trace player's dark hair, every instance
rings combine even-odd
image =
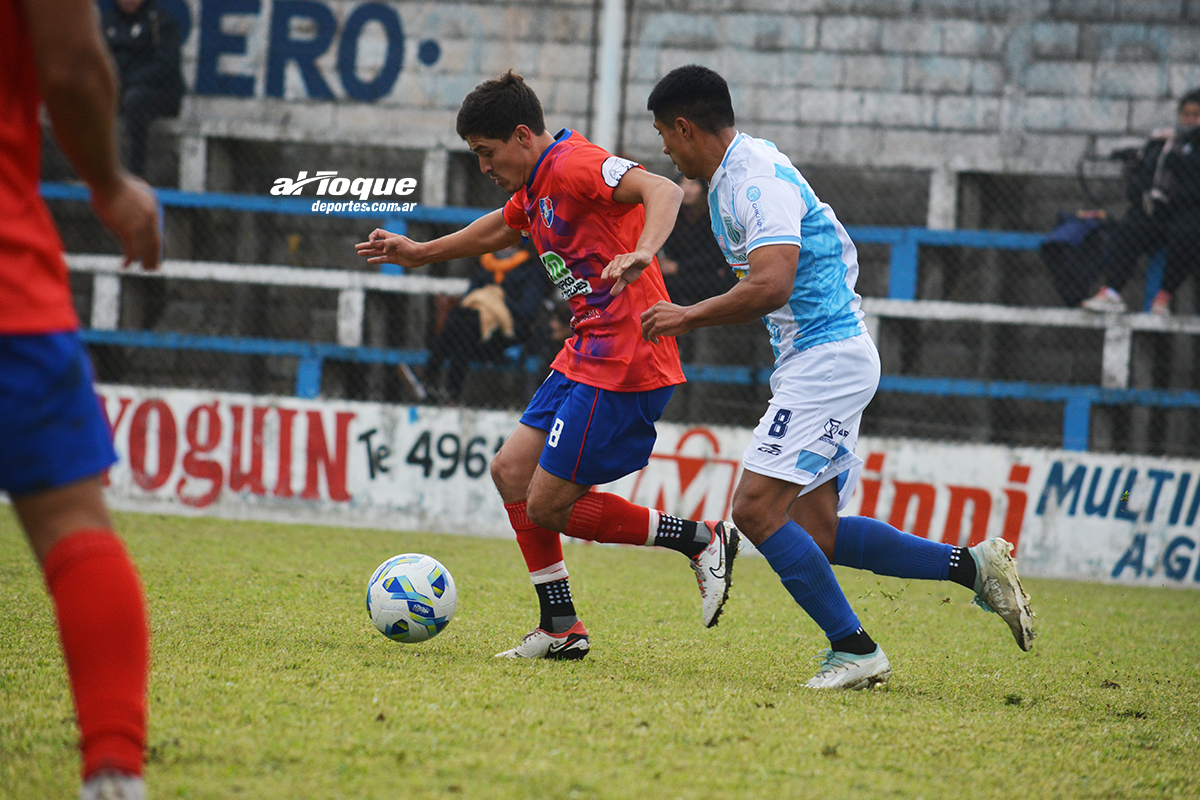
[[[1200,88],[1198,88],[1190,91],[1180,99],[1177,109],[1181,111],[1185,104],[1192,103],[1200,104]]]
[[[709,68],[694,64],[676,68],[659,80],[650,94],[646,106],[658,120],[673,126],[675,119],[681,117],[689,120],[706,132],[715,133],[734,126],[735,120],[731,99],[727,83],[719,74]]]
[[[536,94],[515,71],[510,70],[499,78],[481,83],[466,96],[457,115],[456,131],[463,140],[472,135],[490,139],[508,141],[518,125],[526,125],[535,136],[545,133],[545,125],[543,109]]]

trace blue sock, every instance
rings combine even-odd
[[[784,586],[798,603],[822,629],[831,641],[842,639],[860,631],[860,624],[836,580],[829,562],[808,533],[794,521],[789,521],[756,547],[780,577]]]
[[[953,545],[935,542],[901,531],[881,521],[867,517],[844,517],[839,520],[833,564],[867,570],[876,574],[903,578],[945,581],[948,577]]]

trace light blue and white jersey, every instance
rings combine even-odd
[[[730,144],[721,164],[712,177],[708,199],[713,232],[727,260],[740,280],[749,270],[749,253],[757,247],[775,244],[794,244],[801,248],[790,302],[764,317],[778,366],[791,355],[819,344],[837,341],[866,333],[860,309],[861,298],[854,290],[858,275],[857,250],[831,208],[817,198],[808,183],[785,156],[770,142],[738,133]]]

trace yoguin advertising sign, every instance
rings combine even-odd
[[[513,535],[489,474],[492,457],[518,423],[518,413],[265,397],[102,385],[98,390],[121,459],[107,477],[110,502],[124,509],[500,536]],[[845,513],[873,516],[919,536],[966,546],[1001,534],[1016,544],[1023,575],[1200,588],[1200,461],[867,438],[857,448],[866,465]],[[727,518],[751,431],[743,428],[662,424],[648,467],[600,489],[690,519]]]

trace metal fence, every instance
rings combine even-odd
[[[157,277],[118,272],[117,259],[83,256],[113,250],[112,241],[90,216],[82,188],[53,182],[43,188],[68,243],[77,299],[101,381],[397,402],[449,403],[492,408],[519,408],[532,396],[563,336],[563,305],[542,277],[532,311],[522,316],[521,335],[493,334],[493,345],[481,348],[461,299],[486,270],[475,260],[434,265],[402,275],[380,274],[357,259],[352,246],[378,224],[424,239],[452,230],[482,212],[477,208],[423,208],[390,217],[311,214],[311,202],[259,195],[162,191],[168,237],[168,264]],[[1042,250],[1046,231],[930,230],[916,226],[872,225],[865,197],[854,198],[846,221],[860,251],[865,312],[882,355],[884,379],[863,423],[866,434],[1187,455],[1200,453],[1200,409],[1194,348],[1200,322],[1194,315],[1194,286],[1177,293],[1174,317],[1143,314],[1096,314],[1066,307]],[[766,406],[772,355],[760,324],[696,331],[679,342],[689,380],[668,406],[668,419],[710,424],[753,425]],[[707,212],[694,215],[695,229],[672,239],[663,254],[673,295],[689,302],[726,287],[706,232]],[[1154,263],[1148,281],[1132,281],[1126,299],[1153,293]],[[892,207],[865,176],[854,187]],[[825,196],[838,195],[835,178],[818,171],[830,184]],[[993,207],[1002,198],[994,190],[985,196]]]

